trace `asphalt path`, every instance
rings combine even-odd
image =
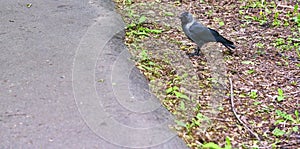
[[[123,43],[124,32],[123,31],[124,25],[119,15],[114,12],[114,6],[112,2],[107,0],[64,0],[54,0],[50,1],[42,0],[32,0],[28,1],[20,0],[0,0],[0,7],[0,73],[1,77],[0,96],[0,148],[75,148],[93,148],[108,149],[131,148],[160,148],[181,149],[187,147],[168,126],[172,121],[172,116],[162,107],[158,101],[149,91],[148,82],[135,67],[127,50]]]

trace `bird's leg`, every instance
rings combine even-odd
[[[195,55],[199,56],[200,54],[200,47],[198,45],[197,48],[195,50]]]
[[[189,57],[196,56],[200,56],[200,49],[198,45],[197,48],[196,48],[194,53],[192,53],[188,54]]]
[[[227,54],[232,55],[234,52],[230,49],[228,47],[228,50],[224,52]]]

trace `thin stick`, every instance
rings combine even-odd
[[[192,7],[192,2],[190,2],[189,5],[189,13],[191,13]]]
[[[280,5],[276,5],[279,7],[286,8],[294,9],[294,7],[285,5],[278,4]],[[300,9],[300,8],[298,8],[298,12]]]
[[[300,91],[294,91],[296,92],[284,93],[287,95],[296,94],[300,93]]]
[[[252,85],[253,86],[255,85],[251,82],[247,80],[246,80],[237,73],[240,78],[244,81]]]
[[[233,91],[233,86],[231,78],[229,78],[230,84],[231,99],[231,107],[233,112],[235,116],[242,125],[253,135],[257,138],[257,140],[261,141],[260,140],[260,139],[257,134],[252,131],[246,124],[242,122],[242,120],[238,117],[234,107],[234,103],[233,98],[234,100]]]
[[[281,123],[277,123],[281,125],[294,126],[300,126],[300,124],[293,124]]]

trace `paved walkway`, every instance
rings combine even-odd
[[[0,48],[1,52],[0,59],[1,76],[0,97],[0,148],[93,148],[108,149],[131,148],[159,148],[181,149],[186,147],[182,140],[177,137],[175,133],[168,129],[167,125],[172,121],[172,117],[148,91],[147,82],[129,59],[130,56],[122,43],[123,31],[122,33],[123,23],[119,16],[113,12],[114,8],[111,2],[107,0],[70,0],[66,1],[60,0],[51,1],[41,0],[24,1],[18,0],[12,1],[0,0]]]

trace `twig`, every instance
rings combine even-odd
[[[287,8],[294,9],[294,7],[285,5],[278,4],[278,7]],[[300,9],[300,8],[298,8],[298,12]]]
[[[272,148],[272,144],[269,144],[271,145],[261,147],[257,146],[253,146],[245,145],[246,147],[251,148],[265,149],[269,149]]]
[[[246,124],[242,122],[242,120],[238,117],[234,107],[234,103],[233,98],[234,100],[233,90],[233,86],[231,78],[229,78],[230,84],[231,101],[231,107],[233,112],[235,116],[242,125],[253,135],[257,138],[257,140],[261,141],[261,140],[256,133],[253,132]]]
[[[296,94],[300,93],[300,91],[294,91],[296,92],[284,93],[287,95]]]
[[[192,6],[192,2],[190,2],[189,7],[189,11],[191,14]]]
[[[277,124],[281,125],[294,126],[300,126],[300,124],[291,124],[283,123],[279,123]]]
[[[295,38],[292,38],[291,40],[296,42],[300,42],[300,40]],[[299,9],[298,8],[298,10],[299,10]]]
[[[227,120],[220,118],[215,118],[213,117],[209,119],[214,120],[225,122],[232,122],[232,120]]]
[[[291,141],[290,140],[286,141],[286,142],[290,143],[288,144],[276,145],[277,148],[288,148],[289,145],[291,147],[289,148],[293,148],[296,146],[294,145],[299,145],[300,141],[298,140],[293,140]]]
[[[246,80],[237,73],[238,77],[239,77],[244,81],[248,83],[253,86],[255,85],[251,82],[247,80]]]

